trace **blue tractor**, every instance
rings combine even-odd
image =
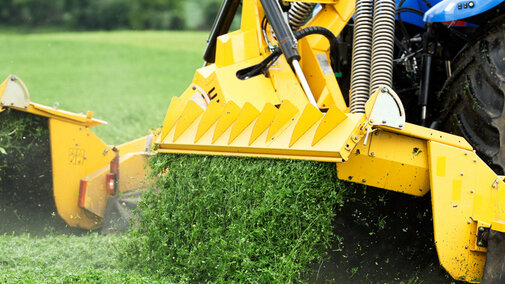
[[[505,94],[505,1],[492,0],[397,0],[395,37],[394,84],[408,111],[410,121],[463,136],[470,142],[495,172],[504,174],[505,170],[505,114],[504,110]]]

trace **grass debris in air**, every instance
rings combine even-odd
[[[140,223],[130,234],[129,248],[122,259],[128,264],[161,276],[170,277],[172,281],[206,282],[243,282],[282,283],[300,280],[310,269],[309,263],[319,261],[330,244],[335,205],[342,201],[342,189],[338,187],[334,164],[301,161],[171,155],[158,155],[151,159],[153,172],[159,179],[154,188],[146,193],[140,207]]]
[[[0,233],[42,232],[47,225],[64,226],[63,221],[55,215],[56,209],[53,196],[52,184],[51,155],[50,151],[48,122],[47,118],[9,109],[0,112],[0,226]]]

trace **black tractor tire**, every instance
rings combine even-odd
[[[452,75],[446,82],[442,90],[439,94],[439,101],[441,105],[439,124],[441,130],[463,136],[472,145],[479,155],[496,173],[501,174],[505,172],[505,80],[505,22],[500,22],[480,31],[480,37],[468,44],[456,57],[452,64],[454,71]]]

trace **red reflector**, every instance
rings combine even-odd
[[[106,188],[107,192],[109,195],[113,195],[115,192],[115,174],[111,173],[108,173],[106,176]]]
[[[87,187],[87,180],[80,180],[79,196],[78,201],[78,205],[79,207],[84,208],[85,203],[85,199]]]

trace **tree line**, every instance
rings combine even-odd
[[[187,29],[209,29],[219,9],[221,0],[0,0],[0,26],[17,26],[29,28],[48,27],[59,27],[68,29],[89,30],[136,29],[174,29],[178,30]]]

